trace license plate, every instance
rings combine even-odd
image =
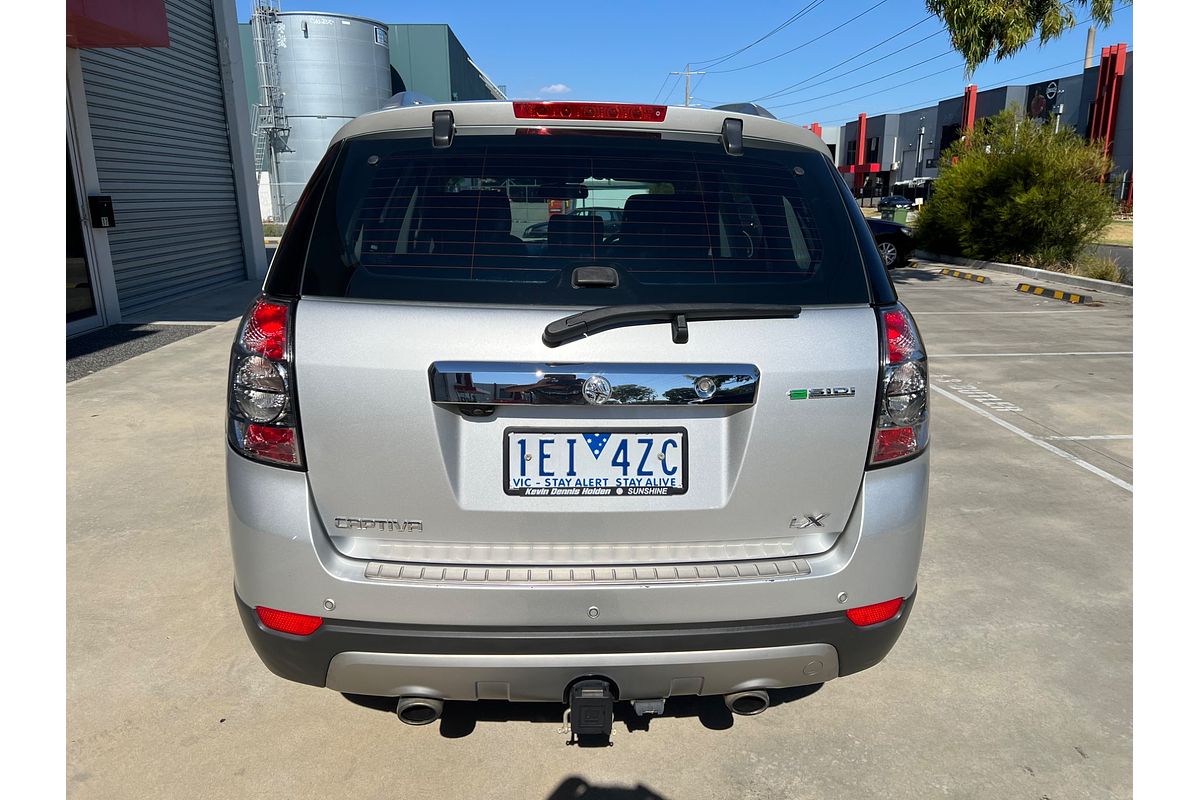
[[[559,429],[547,430],[509,429],[504,432],[504,489],[507,494],[517,496],[593,497],[600,496],[661,496],[684,494],[687,490],[687,435],[685,429],[611,429],[599,430]]]

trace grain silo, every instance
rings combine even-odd
[[[327,13],[285,12],[274,14],[274,49],[283,109],[287,122],[286,147],[273,147],[269,158],[276,220],[287,221],[305,185],[338,129],[356,116],[379,109],[392,95],[387,25],[363,18]]]

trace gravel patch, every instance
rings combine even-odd
[[[134,357],[209,329],[209,325],[116,325],[68,339],[66,343],[66,382],[71,382]]]

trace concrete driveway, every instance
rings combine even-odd
[[[756,718],[731,718],[718,700],[674,699],[646,731],[617,722],[609,749],[565,747],[557,706],[449,704],[442,724],[410,729],[377,704],[279,680],[259,664],[234,611],[223,487],[224,384],[234,324],[225,324],[75,381],[68,386],[68,786],[72,798],[326,798],[330,797],[693,798],[1122,798],[1131,796],[1131,301],[1107,296],[1098,307],[1079,307],[1016,293],[1014,276],[993,273],[994,284],[978,285],[912,268],[896,273],[897,285],[926,336],[935,383],[933,477],[920,594],[905,634],[881,666],[812,691],[777,694],[777,705]]]

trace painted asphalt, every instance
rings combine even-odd
[[[565,747],[559,706],[451,703],[439,725],[403,727],[385,705],[280,680],[263,668],[246,639],[234,608],[224,492],[223,406],[231,323],[198,333],[68,384],[67,675],[67,780],[71,798],[405,797],[594,798],[1008,798],[1129,797],[1131,793],[1131,714],[1132,300],[1110,295],[1085,308],[1014,292],[1018,277],[992,271],[987,286],[954,279],[925,266],[895,272],[898,291],[913,311],[927,343],[934,388],[931,497],[919,592],[908,627],[889,657],[877,667],[809,691],[774,693],[775,705],[757,717],[731,717],[718,699],[675,699],[646,727],[616,723],[611,748]]]

